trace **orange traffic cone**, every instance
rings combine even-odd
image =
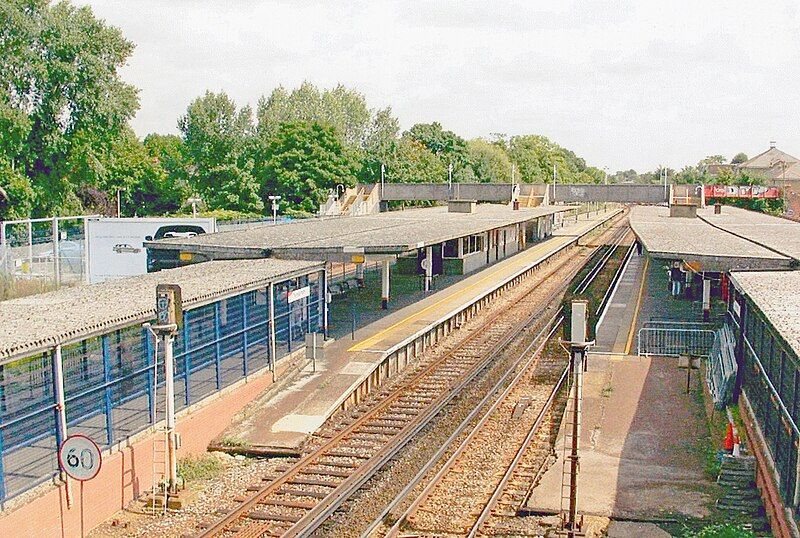
[[[734,445],[733,427],[732,423],[728,422],[726,435],[723,446],[724,450],[728,452],[732,452]]]

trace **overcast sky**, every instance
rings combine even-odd
[[[363,93],[371,107],[391,106],[405,129],[418,122],[438,121],[467,139],[494,133],[546,135],[601,168],[648,170],[662,163],[676,168],[718,152],[729,158],[740,150],[751,156],[767,148],[770,140],[789,153],[800,154],[800,13],[797,0],[721,1],[551,1],[323,2],[212,1],[198,0],[89,0],[95,13],[117,27],[138,46],[122,76],[141,89],[141,108],[132,124],[138,133],[177,133],[176,122],[191,100],[207,90],[224,90],[240,104],[253,104],[279,84],[292,89],[306,79],[324,88],[341,83]]]

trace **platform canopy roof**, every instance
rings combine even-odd
[[[765,315],[769,322],[800,358],[800,294],[793,291],[800,289],[800,271],[776,271],[752,272],[735,272],[730,275],[736,287],[753,301],[758,308]]]
[[[328,259],[348,253],[359,253],[381,255],[396,254],[462,237],[483,233],[490,230],[516,224],[556,213],[573,210],[575,206],[543,206],[514,210],[507,205],[493,204],[478,204],[474,213],[449,212],[444,206],[394,211],[354,217],[340,217],[305,219],[277,225],[265,225],[247,229],[199,235],[191,238],[174,238],[145,243],[146,248],[209,253],[252,258],[270,256],[303,259]]]
[[[94,284],[65,288],[42,294],[0,302],[0,362],[36,353],[59,344],[65,344],[106,333],[124,327],[155,319],[155,291],[158,284],[180,284],[184,309],[193,308],[231,296],[322,269],[324,265],[320,262],[267,259],[256,260],[233,260],[215,261]]]
[[[678,259],[696,263],[700,270],[717,271],[727,271],[739,269],[779,269],[791,267],[794,258],[790,253],[800,254],[800,250],[781,245],[781,235],[796,234],[790,243],[800,242],[800,224],[763,214],[727,206],[723,207],[721,215],[715,215],[713,208],[698,209],[698,218],[669,217],[669,208],[658,206],[637,206],[632,208],[630,216],[631,227],[650,255],[655,258]]]

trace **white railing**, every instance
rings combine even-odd
[[[704,357],[709,357],[714,343],[715,330],[706,328],[690,328],[685,325],[676,325],[672,327],[665,326],[659,327],[644,327],[639,330],[637,341],[638,356],[673,356],[690,355]]]

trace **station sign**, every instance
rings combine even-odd
[[[77,434],[68,437],[62,443],[58,452],[58,459],[60,468],[70,477],[79,481],[87,481],[92,479],[99,473],[102,463],[101,451],[96,443],[85,435]]]
[[[310,296],[310,286],[306,286],[292,291],[288,294],[288,304]]]

